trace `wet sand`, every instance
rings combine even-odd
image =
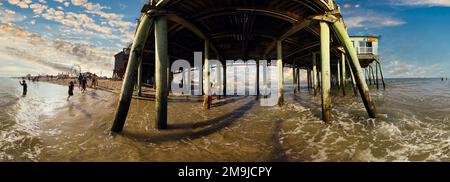
[[[40,161],[286,161],[280,141],[281,122],[268,119],[262,119],[254,116],[263,111],[266,115],[272,111],[261,108],[254,97],[229,97],[219,100],[215,99],[211,110],[205,111],[202,107],[202,97],[191,96],[169,97],[169,130],[156,130],[154,120],[154,103],[151,88],[145,88],[143,97],[134,96],[126,124],[123,133],[113,135],[109,132],[117,102],[117,89],[110,92],[99,90],[90,89],[84,94],[77,92],[71,102],[55,109],[55,115],[51,117],[41,117],[40,126],[44,130],[39,137],[42,141],[42,150],[35,160]],[[51,82],[65,85],[66,81]]]
[[[292,88],[285,88],[286,104],[282,107],[262,107],[254,97],[229,97],[219,100],[214,100],[212,109],[207,111],[202,108],[202,97],[170,97],[168,122],[169,130],[155,130],[154,96],[151,88],[144,88],[144,97],[134,97],[123,133],[111,136],[110,132],[118,97],[117,90],[113,91],[89,89],[84,95],[76,88],[74,97],[69,103],[65,100],[67,96],[67,85],[50,84],[42,82],[29,84],[29,94],[25,97],[21,97],[19,87],[14,86],[8,93],[14,93],[10,101],[3,99],[5,94],[0,92],[2,110],[0,117],[3,121],[0,125],[1,136],[0,147],[0,161],[182,161],[263,161],[450,161],[450,83],[434,79],[407,79],[388,81],[389,88],[385,91],[372,88],[371,94],[375,101],[379,113],[377,119],[369,119],[360,98],[349,94],[344,97],[337,90],[333,90],[333,124],[324,124],[320,118],[321,112],[320,97],[314,97],[303,89],[301,94],[294,97],[291,93]],[[17,80],[13,80],[11,84],[4,80],[0,84],[9,85],[18,85]]]

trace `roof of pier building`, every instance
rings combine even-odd
[[[311,21],[311,16],[322,15],[339,7],[334,1],[322,0],[194,0],[153,0],[143,7],[142,13],[152,9],[166,12],[169,18],[168,24],[169,54],[171,60],[184,59],[193,62],[194,51],[204,51],[204,37],[211,41],[210,59],[219,57],[221,61],[243,59],[276,59],[276,40],[283,39],[283,62],[287,64],[295,63],[304,66],[311,64],[311,53],[320,51],[320,29],[318,21]],[[146,57],[153,62],[154,56],[154,36],[149,36],[144,52]],[[337,37],[332,31],[331,38],[331,44],[334,48],[339,45]],[[338,50],[333,49],[332,60],[337,58],[340,54]],[[290,34],[295,27],[301,27],[300,31]]]

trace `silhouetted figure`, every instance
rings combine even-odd
[[[20,81],[18,82],[22,85],[23,89],[23,95],[25,96],[27,93],[27,84],[24,78],[23,79],[21,83]]]
[[[441,81],[444,81],[444,78],[442,76]]]
[[[87,83],[87,77],[85,74],[82,79],[82,92],[84,93],[86,91]]]
[[[74,87],[74,83],[72,80],[69,84],[69,87],[67,100],[68,102],[70,98],[71,97],[75,94],[73,93]]]
[[[78,78],[79,88],[81,88],[83,79],[83,75],[80,73]]]

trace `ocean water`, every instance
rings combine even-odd
[[[28,83],[28,96],[22,96],[18,79],[0,78],[0,161],[450,161],[450,82],[437,79],[388,79],[386,90],[378,90],[371,85],[371,94],[375,101],[378,111],[378,119],[369,119],[359,96],[354,97],[349,87],[346,97],[335,89],[333,93],[333,124],[325,124],[320,119],[320,97],[312,97],[304,87],[302,93],[294,97],[290,90],[286,87],[286,105],[282,107],[261,107],[254,97],[229,97],[215,101],[211,110],[202,110],[201,97],[171,97],[169,104],[169,130],[154,130],[154,105],[151,91],[146,91],[147,96],[133,100],[123,134],[113,135],[109,133],[117,101],[117,94],[96,90],[89,90],[83,95],[77,88],[71,102],[66,101],[68,87],[43,82],[35,83]]]

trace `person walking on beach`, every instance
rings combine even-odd
[[[93,88],[97,88],[98,85],[97,80],[98,78],[96,74],[94,74],[92,78],[92,82],[91,87]]]
[[[74,83],[72,80],[69,84],[69,88],[68,93],[69,97],[68,95],[67,100],[68,102],[69,100],[74,94],[73,92],[74,88]]]
[[[85,74],[82,79],[82,92],[84,93],[86,91],[87,83],[87,77]]]
[[[22,85],[23,89],[23,95],[25,96],[27,93],[27,84],[25,80],[25,78],[23,78],[21,83],[19,80],[20,85]]]
[[[81,88],[83,78],[83,76],[80,72],[78,79],[79,87],[80,90]]]

